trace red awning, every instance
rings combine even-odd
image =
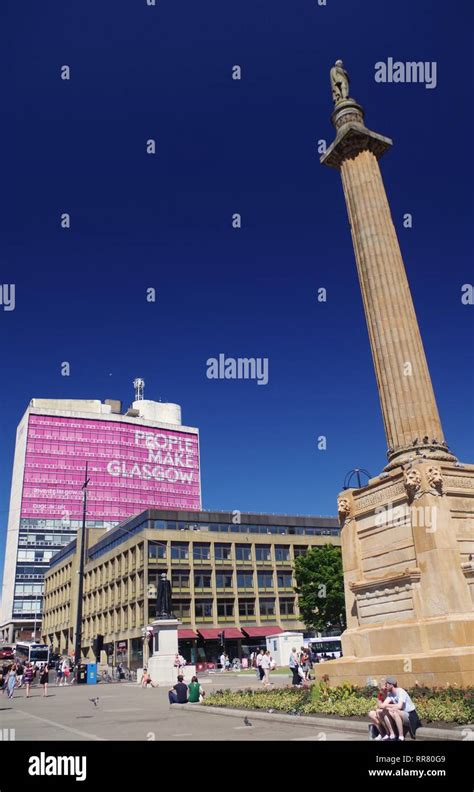
[[[197,636],[195,631],[190,629],[179,629],[178,632],[178,639],[195,639]]]
[[[228,639],[239,639],[243,638],[243,635],[240,629],[233,627],[225,627],[223,629],[226,641]]]
[[[250,638],[254,638],[265,637],[272,635],[278,634],[283,632],[282,628],[276,625],[271,626],[255,627],[243,627],[242,629],[245,634]]]
[[[239,639],[243,637],[242,632],[238,628],[234,627],[221,627],[223,628],[207,629],[199,629],[198,627],[198,632],[204,640],[218,640],[221,632],[224,632],[225,639]]]

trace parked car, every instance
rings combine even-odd
[[[0,659],[5,660],[13,660],[14,658],[14,650],[12,646],[7,646],[3,645],[1,646],[0,647]]]

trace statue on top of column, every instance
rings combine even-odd
[[[337,60],[330,71],[330,75],[333,103],[337,104],[342,101],[349,98],[349,77],[347,72],[344,68],[342,60]]]

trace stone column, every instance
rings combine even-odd
[[[331,119],[337,131],[336,139],[321,159],[323,163],[340,171],[345,196],[375,371],[388,447],[389,470],[415,456],[455,461],[445,442],[407,277],[378,162],[379,157],[392,145],[392,141],[364,127],[363,109],[351,98],[337,103]]]

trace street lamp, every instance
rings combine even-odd
[[[80,551],[79,560],[79,568],[78,573],[79,577],[78,584],[77,610],[75,639],[74,660],[76,669],[81,661],[82,616],[83,610],[83,588],[84,570],[86,546],[86,521],[87,499],[87,488],[90,481],[88,477],[88,464],[86,461],[85,478],[82,486],[83,496],[83,511],[82,528],[79,536],[80,540],[79,547]]]

